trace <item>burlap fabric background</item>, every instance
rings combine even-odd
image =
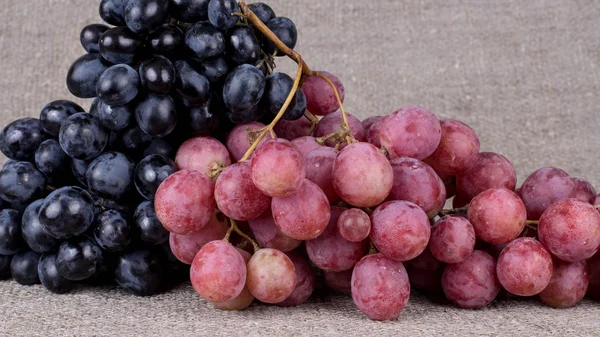
[[[575,176],[585,177],[600,188],[600,174],[597,169],[599,144],[598,127],[600,120],[600,33],[598,26],[600,3],[590,0],[472,1],[328,0],[268,0],[278,14],[293,18],[299,30],[298,49],[313,68],[337,73],[345,84],[347,109],[360,117],[389,113],[404,105],[415,104],[427,107],[443,118],[459,118],[473,127],[481,138],[482,150],[500,152],[514,162],[521,183],[532,170],[544,166],[559,166]],[[530,300],[495,303],[484,310],[459,310],[449,306],[439,306],[415,294],[399,320],[383,323],[369,321],[355,309],[351,300],[344,297],[322,297],[295,309],[256,305],[241,313],[216,311],[187,287],[152,298],[135,298],[115,289],[83,290],[64,296],[51,295],[40,286],[24,287],[11,282],[0,282],[0,335],[158,335],[286,336],[307,335],[426,335],[437,336],[458,335],[600,335],[600,304],[587,300],[575,308],[557,311]],[[51,99],[70,98],[64,82],[68,67],[83,51],[78,41],[79,30],[86,24],[99,21],[96,0],[1,0],[0,8],[0,127],[21,116],[38,116],[40,108]],[[292,64],[280,61],[282,69],[292,70]],[[80,101],[86,109],[90,102]]]

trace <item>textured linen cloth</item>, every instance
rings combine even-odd
[[[598,128],[600,120],[600,32],[598,25],[600,2],[591,0],[532,0],[528,1],[492,0],[405,1],[395,0],[265,0],[281,16],[290,17],[298,27],[299,37],[297,49],[313,69],[329,71],[339,76],[346,88],[345,108],[361,118],[379,114],[388,114],[405,105],[419,105],[429,108],[441,118],[458,118],[473,127],[481,138],[481,151],[495,151],[507,156],[515,165],[520,183],[535,169],[545,166],[560,166],[573,176],[584,177],[600,188],[600,172],[596,169],[599,145]],[[115,289],[82,289],[67,295],[51,295],[40,286],[26,287],[8,281],[0,283],[0,335],[112,335],[305,336],[425,335],[436,336],[506,335],[521,336],[547,335],[570,336],[600,335],[600,303],[586,300],[574,308],[562,310],[551,309],[533,300],[514,300],[497,302],[482,310],[462,310],[432,302],[414,293],[401,317],[391,322],[373,322],[358,312],[348,296],[321,296],[299,307],[285,308],[256,304],[242,312],[223,312],[202,301],[188,285],[151,298],[137,298]],[[37,116],[44,103],[57,99],[72,99],[66,88],[65,78],[69,65],[85,52],[79,44],[79,32],[85,24],[99,22],[97,0],[2,0],[0,7],[0,101],[0,128],[17,117]],[[277,69],[293,74],[294,64],[279,57]],[[87,109],[91,101],[76,100]]]

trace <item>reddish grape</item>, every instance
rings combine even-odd
[[[454,208],[455,209],[464,207],[468,205],[471,199],[469,199],[465,196],[457,193],[452,200],[452,208]]]
[[[600,253],[598,253],[586,261],[589,269],[589,286],[586,295],[593,298],[600,298]]]
[[[575,188],[575,184],[566,172],[558,168],[546,167],[533,172],[523,183],[519,191],[519,195],[523,201],[527,210],[527,216],[529,220],[538,220],[544,211],[555,202],[569,198],[574,197]]]
[[[592,184],[585,180],[578,178],[571,178],[575,185],[573,196],[575,198],[585,202],[588,202],[594,206],[597,195],[596,191]]]
[[[328,115],[321,119],[314,132],[315,137],[323,137],[338,131],[341,131],[344,125],[343,117],[341,112],[337,111]],[[360,120],[350,113],[346,113],[347,120],[350,128],[351,134],[357,141],[366,141],[366,136],[365,131]],[[348,144],[344,141],[345,137],[330,137],[325,142],[325,146],[334,147],[338,144],[340,144],[339,149],[344,148]]]
[[[462,308],[480,308],[484,307],[493,301],[499,293],[501,287],[496,274],[496,260],[488,254],[482,251],[475,250],[467,259],[459,263],[446,265],[442,274],[441,284],[446,297],[452,302]]]
[[[291,259],[282,252],[271,248],[265,248],[257,251],[252,257],[247,265],[247,279],[246,284],[249,290],[256,299],[266,303],[276,303],[281,302],[287,298],[294,290],[296,283],[296,274],[294,265]]]
[[[365,240],[370,235],[371,225],[370,217],[362,210],[355,208],[344,210],[337,222],[337,226],[340,236],[346,240],[352,242],[359,242]]]
[[[275,133],[280,137],[291,141],[292,140],[304,136],[310,135],[310,131],[312,124],[308,119],[304,118],[300,118],[300,119],[292,121],[282,119],[278,121],[274,128]]]
[[[405,262],[406,265],[412,267],[410,268],[415,268],[433,271],[438,270],[443,268],[444,264],[435,258],[428,247],[424,251],[416,257],[412,259]]]
[[[228,166],[232,163],[227,148],[217,140],[211,137],[195,137],[184,142],[179,148],[174,161],[180,170],[195,170],[206,175],[208,175],[214,170],[220,167]]]
[[[499,281],[506,290],[513,294],[521,296],[531,296],[539,293],[549,284],[553,271],[553,265],[551,256],[541,243],[533,238],[517,238],[507,245],[499,256],[496,269]]]
[[[330,203],[334,203],[340,200],[339,196],[337,194],[333,185],[333,165],[339,151],[329,147],[320,147],[310,152],[309,154],[305,156],[305,161],[306,179],[307,179],[315,183],[320,187],[327,197]]]
[[[281,306],[295,306],[304,303],[311,295],[315,288],[316,276],[314,271],[305,258],[294,252],[289,252],[285,254],[290,258],[294,266],[296,274],[296,282],[293,292],[283,301],[277,304]]]
[[[410,290],[410,285],[408,276],[405,268],[401,262],[386,258],[382,253],[365,256],[358,262],[352,274],[351,285],[352,298],[358,309],[370,318],[376,320],[390,320],[399,316],[409,300]]]
[[[188,264],[192,264],[194,258],[200,249],[207,243],[216,240],[223,239],[229,227],[223,214],[215,211],[208,224],[199,230],[185,235],[170,233],[169,243],[173,255],[182,262]]]
[[[477,162],[480,146],[480,141],[474,130],[462,122],[455,120],[444,120],[440,122],[441,126],[441,139],[439,144],[435,151],[428,157],[424,161],[430,165],[438,173],[449,175],[454,175],[466,172]]]
[[[256,241],[263,247],[276,249],[284,252],[288,252],[298,247],[303,242],[292,238],[284,234],[275,223],[270,209],[269,209],[256,218],[249,220],[248,223]]]
[[[598,250],[600,246],[600,215],[596,209],[591,204],[575,199],[566,199],[553,204],[544,212],[539,221],[538,228],[538,233],[541,243],[555,256],[562,260],[572,262],[583,260],[592,257]]]
[[[411,267],[407,269],[410,282],[412,288],[419,290],[423,292],[428,295],[437,295],[443,293],[441,281],[443,269],[433,270],[429,270]]]
[[[445,187],[446,193],[446,198],[449,199],[455,196],[456,194],[457,187],[456,186],[456,177],[443,174],[438,172],[438,175],[443,182]]]
[[[237,249],[229,243],[221,240],[218,240],[210,242],[203,246],[194,259],[190,271],[190,279],[193,287],[200,296],[212,302],[223,302],[231,300],[238,296],[242,291],[246,282],[246,264],[243,257]]]
[[[393,117],[393,115],[385,115],[387,116],[383,116],[373,123],[368,130],[365,130],[367,139],[368,142],[379,148],[381,147],[380,134],[382,127],[387,121],[389,119]]]
[[[433,153],[440,142],[441,136],[441,129],[440,122],[434,114],[422,107],[410,106],[398,110],[389,117],[385,119],[379,128],[378,132],[381,145],[386,148],[391,158],[406,156],[421,160],[425,159]]]
[[[336,193],[346,202],[351,205],[358,207],[371,207],[376,206],[385,200],[389,194],[393,183],[393,170],[391,165],[385,155],[374,146],[368,143],[354,143],[345,147],[338,155],[334,162],[333,173],[333,183]]]
[[[304,159],[301,153],[291,142],[284,139],[276,138],[267,141],[259,147],[257,149],[251,159],[251,173],[252,181],[260,191],[269,196],[274,197],[285,197],[295,193],[300,186],[306,174],[305,170]]]
[[[206,226],[211,218],[216,205],[214,197],[214,184],[206,175],[197,171],[189,170],[180,170],[165,179],[160,185],[155,196],[154,205],[157,217],[166,229],[171,232],[178,234],[186,234],[197,231]]]
[[[337,223],[340,216],[346,209],[339,207],[332,206],[330,219],[326,229],[320,236],[314,239],[306,241],[306,250],[311,261],[319,268],[323,270],[340,271],[351,269],[368,251],[368,242],[364,240],[359,242],[351,242],[344,239],[340,234],[338,230]]]
[[[307,104],[307,108],[313,115],[327,115],[339,109],[339,104],[334,93],[333,89],[326,80],[314,75],[305,78],[301,89],[306,97]],[[337,91],[341,101],[343,103],[345,95],[344,87],[338,77],[326,71],[319,71],[319,73],[327,77],[334,85]]]
[[[260,192],[252,182],[250,175],[250,164],[247,160],[243,162],[236,163],[226,168],[218,177],[215,184],[215,197],[218,208],[227,216],[235,220],[246,221],[255,218],[267,210],[270,206],[271,198]]]
[[[266,126],[264,124],[257,122],[253,122],[246,124],[241,124],[234,127],[227,136],[226,142],[226,146],[229,151],[232,160],[237,162],[242,158],[251,146],[254,141],[258,138],[260,132],[254,132]],[[260,141],[259,145],[263,143],[271,137],[269,133]]]
[[[468,217],[475,230],[477,237],[484,241],[494,245],[507,243],[518,237],[522,232],[525,227],[527,216],[525,206],[517,194],[509,190],[500,188],[501,189],[489,189],[479,194],[470,202],[468,210]]]
[[[303,136],[292,140],[292,144],[294,144],[302,154],[305,157],[312,151],[319,148],[324,147],[318,143],[317,144],[316,138],[315,138],[311,136]]]
[[[457,175],[456,179],[457,193],[466,204],[477,195],[482,192],[491,188],[503,188],[514,191],[517,179],[515,170],[511,162],[503,156],[492,152],[483,152],[479,154],[477,161],[473,167],[464,173]]]
[[[353,269],[338,272],[330,271],[323,271],[323,273],[326,285],[336,292],[350,294],[351,292],[351,280]]]
[[[600,205],[600,194],[598,194],[595,199],[594,203],[592,203],[596,206]]]
[[[284,198],[273,198],[271,205],[272,212],[275,222],[284,234],[292,238],[299,240],[309,240],[318,237],[326,228],[330,218],[330,206],[326,196],[318,186],[305,178],[296,193]]]
[[[247,287],[244,287],[239,295],[232,299],[228,301],[217,303],[212,303],[217,308],[223,310],[243,310],[249,306],[254,300],[254,296],[250,292]]]
[[[541,300],[548,305],[557,308],[566,308],[574,306],[583,299],[587,291],[590,277],[588,267],[586,261],[570,262],[566,262],[555,259],[553,269],[553,274],[549,284],[539,295]]]
[[[463,261],[470,256],[474,249],[476,240],[475,231],[469,220],[463,217],[454,215],[443,216],[432,228],[429,244],[429,249],[435,258],[446,263],[458,263]]]
[[[363,120],[361,123],[366,134],[369,130],[373,124],[379,120],[383,116],[372,116]]]
[[[430,236],[430,223],[424,211],[416,205],[410,202],[404,201],[389,201],[377,207],[371,216],[372,228],[370,236],[372,241],[376,248],[388,258],[399,261],[406,261],[415,258],[424,251],[427,246]]]
[[[393,185],[387,200],[402,200],[409,201],[416,204],[426,212],[429,218],[436,216],[442,209],[446,201],[446,193],[443,181],[440,178],[430,166],[419,160],[407,157],[401,157],[390,160],[393,170]]]

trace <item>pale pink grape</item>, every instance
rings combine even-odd
[[[527,216],[529,220],[538,220],[544,211],[552,204],[565,199],[574,197],[575,188],[575,184],[566,172],[560,169],[551,167],[544,167],[533,172],[523,183],[519,191],[519,196],[523,201],[527,210]]]
[[[264,248],[259,250],[255,253],[247,264],[247,276],[246,285],[248,289],[256,299],[266,303],[279,303],[286,299],[294,290],[296,283],[296,274],[294,265],[289,257],[282,252],[271,248]]]
[[[424,161],[430,165],[436,172],[448,175],[454,175],[466,172],[477,162],[480,146],[480,141],[474,130],[462,122],[455,120],[443,120],[440,122],[441,128],[441,140],[435,151],[428,157]]]
[[[251,159],[251,176],[253,184],[263,193],[272,197],[285,197],[295,193],[300,186],[306,174],[303,155],[300,152],[291,142],[284,139],[277,138],[268,141],[258,147]]]
[[[477,237],[486,242],[496,245],[510,242],[519,236],[525,227],[527,215],[524,203],[517,194],[506,189],[501,188],[499,189],[489,189],[477,195],[471,202],[468,209],[468,218],[475,230]]]
[[[333,168],[334,162],[338,155],[338,151],[329,147],[321,147],[312,151],[307,155],[305,157],[305,161],[306,179],[307,179],[315,183],[320,187],[327,197],[330,203],[334,203],[340,200],[340,198],[337,194],[333,185]]]
[[[314,271],[305,258],[294,252],[285,253],[290,259],[294,265],[296,276],[296,284],[292,293],[283,301],[276,304],[280,306],[295,306],[306,302],[312,294],[312,293],[315,288],[316,276]]]
[[[215,211],[208,224],[199,230],[185,235],[170,233],[169,242],[172,253],[177,259],[186,264],[192,264],[194,258],[200,249],[207,243],[216,240],[223,239],[229,227],[225,217],[222,213]]]
[[[566,262],[555,259],[553,269],[553,274],[549,284],[539,295],[543,303],[556,308],[566,308],[574,306],[582,300],[587,291],[590,277],[588,267],[586,261],[570,262]]]
[[[240,294],[234,298],[228,301],[217,303],[212,304],[217,308],[223,310],[243,310],[249,306],[254,300],[254,296],[251,294],[245,285]],[[239,248],[236,248],[243,258],[246,264],[251,258],[251,254]]]
[[[249,226],[251,231],[259,245],[266,248],[271,248],[286,252],[291,251],[301,245],[302,241],[294,239],[284,234],[275,223],[270,208],[259,216],[248,221]]]
[[[322,145],[317,142],[315,137],[309,136],[304,136],[295,139],[291,141],[298,149],[302,154],[305,157],[312,151],[319,148],[323,147]]]
[[[275,125],[274,130],[277,136],[291,141],[292,140],[304,136],[310,136],[310,129],[312,125],[308,119],[304,118],[300,118],[300,119],[292,121],[282,119]]]
[[[591,183],[583,179],[577,178],[571,178],[575,185],[573,196],[575,198],[585,202],[588,202],[594,206],[597,195],[597,192]]]
[[[365,119],[361,122],[365,131],[367,134],[372,125],[378,121],[383,116],[372,116]]]
[[[514,191],[517,179],[515,170],[511,162],[503,156],[492,152],[481,152],[478,156],[477,162],[472,168],[456,177],[457,195],[462,200],[462,204],[466,205],[477,195],[482,192],[491,188],[503,188]]]
[[[321,119],[314,132],[315,137],[323,137],[342,130],[344,125],[343,117],[341,112],[337,111],[328,115]],[[366,134],[363,126],[360,120],[350,113],[346,113],[347,120],[349,125],[351,135],[358,141],[366,141]],[[340,144],[339,149],[343,148],[348,145],[344,140],[344,138],[331,137],[325,141],[325,146],[334,147],[338,144]]]
[[[195,170],[208,176],[215,168],[228,166],[232,163],[227,148],[219,141],[211,137],[196,137],[187,140],[178,149],[175,159],[175,163],[180,170]]]
[[[252,183],[250,171],[250,164],[247,160],[243,162],[236,163],[226,168],[218,177],[215,184],[215,198],[218,208],[228,217],[235,220],[246,221],[255,218],[267,210],[270,206],[271,198],[263,193]]]
[[[387,121],[388,119],[392,118],[392,115],[385,115],[387,116],[383,116],[377,120],[370,126],[368,130],[364,130],[366,131],[366,137],[368,142],[379,148],[381,147],[380,134],[382,127]]]
[[[260,132],[253,132],[265,127],[264,124],[257,122],[252,122],[247,124],[241,124],[234,127],[227,136],[225,145],[230,154],[232,161],[237,162],[242,158],[251,146],[254,141],[258,138]],[[272,138],[270,134],[267,134],[259,143],[259,145]]]
[[[429,244],[429,249],[435,258],[446,263],[458,263],[463,261],[469,257],[474,250],[476,240],[475,231],[469,220],[463,217],[455,215],[447,215],[438,220],[432,228]]]
[[[551,256],[541,243],[533,238],[518,238],[507,245],[503,250],[498,259],[496,270],[499,280],[503,287],[510,293],[521,296],[531,296],[540,293],[549,283],[551,279],[553,271],[553,264]]]
[[[313,115],[327,115],[339,109],[339,104],[337,100],[333,89],[326,80],[314,75],[305,78],[301,89],[306,96],[307,108]],[[341,101],[343,103],[345,95],[344,87],[338,77],[326,71],[319,71],[319,73],[327,77],[334,85],[337,91]]]
[[[369,236],[371,228],[371,221],[369,215],[360,209],[352,208],[344,211],[338,218],[337,225],[340,236],[346,240],[352,242],[359,242],[365,240]]]

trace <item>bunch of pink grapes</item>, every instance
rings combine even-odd
[[[458,120],[440,120],[425,107],[407,106],[385,116],[370,117],[362,121],[352,114],[341,112],[335,93],[326,81],[313,75],[302,82],[309,112],[321,118],[315,128],[307,118],[294,121],[281,120],[245,161],[240,161],[266,126],[258,122],[236,126],[222,141],[209,137],[191,138],[180,147],[175,160],[179,170],[163,181],[156,194],[155,209],[162,224],[170,231],[170,247],[176,257],[190,266],[191,283],[198,294],[222,310],[242,310],[256,301],[283,306],[295,306],[307,301],[318,283],[324,283],[336,292],[350,293],[358,309],[373,320],[390,320],[399,316],[409,301],[411,288],[431,296],[441,295],[461,308],[481,308],[493,302],[502,290],[518,296],[538,296],[543,303],[556,308],[574,307],[585,296],[600,297],[600,215],[595,208],[597,193],[591,184],[550,166],[536,171],[516,190],[516,172],[511,162],[500,154],[480,151],[480,141],[474,130]],[[343,102],[344,87],[336,76],[322,71],[333,82]],[[443,210],[447,202],[455,208]]]

